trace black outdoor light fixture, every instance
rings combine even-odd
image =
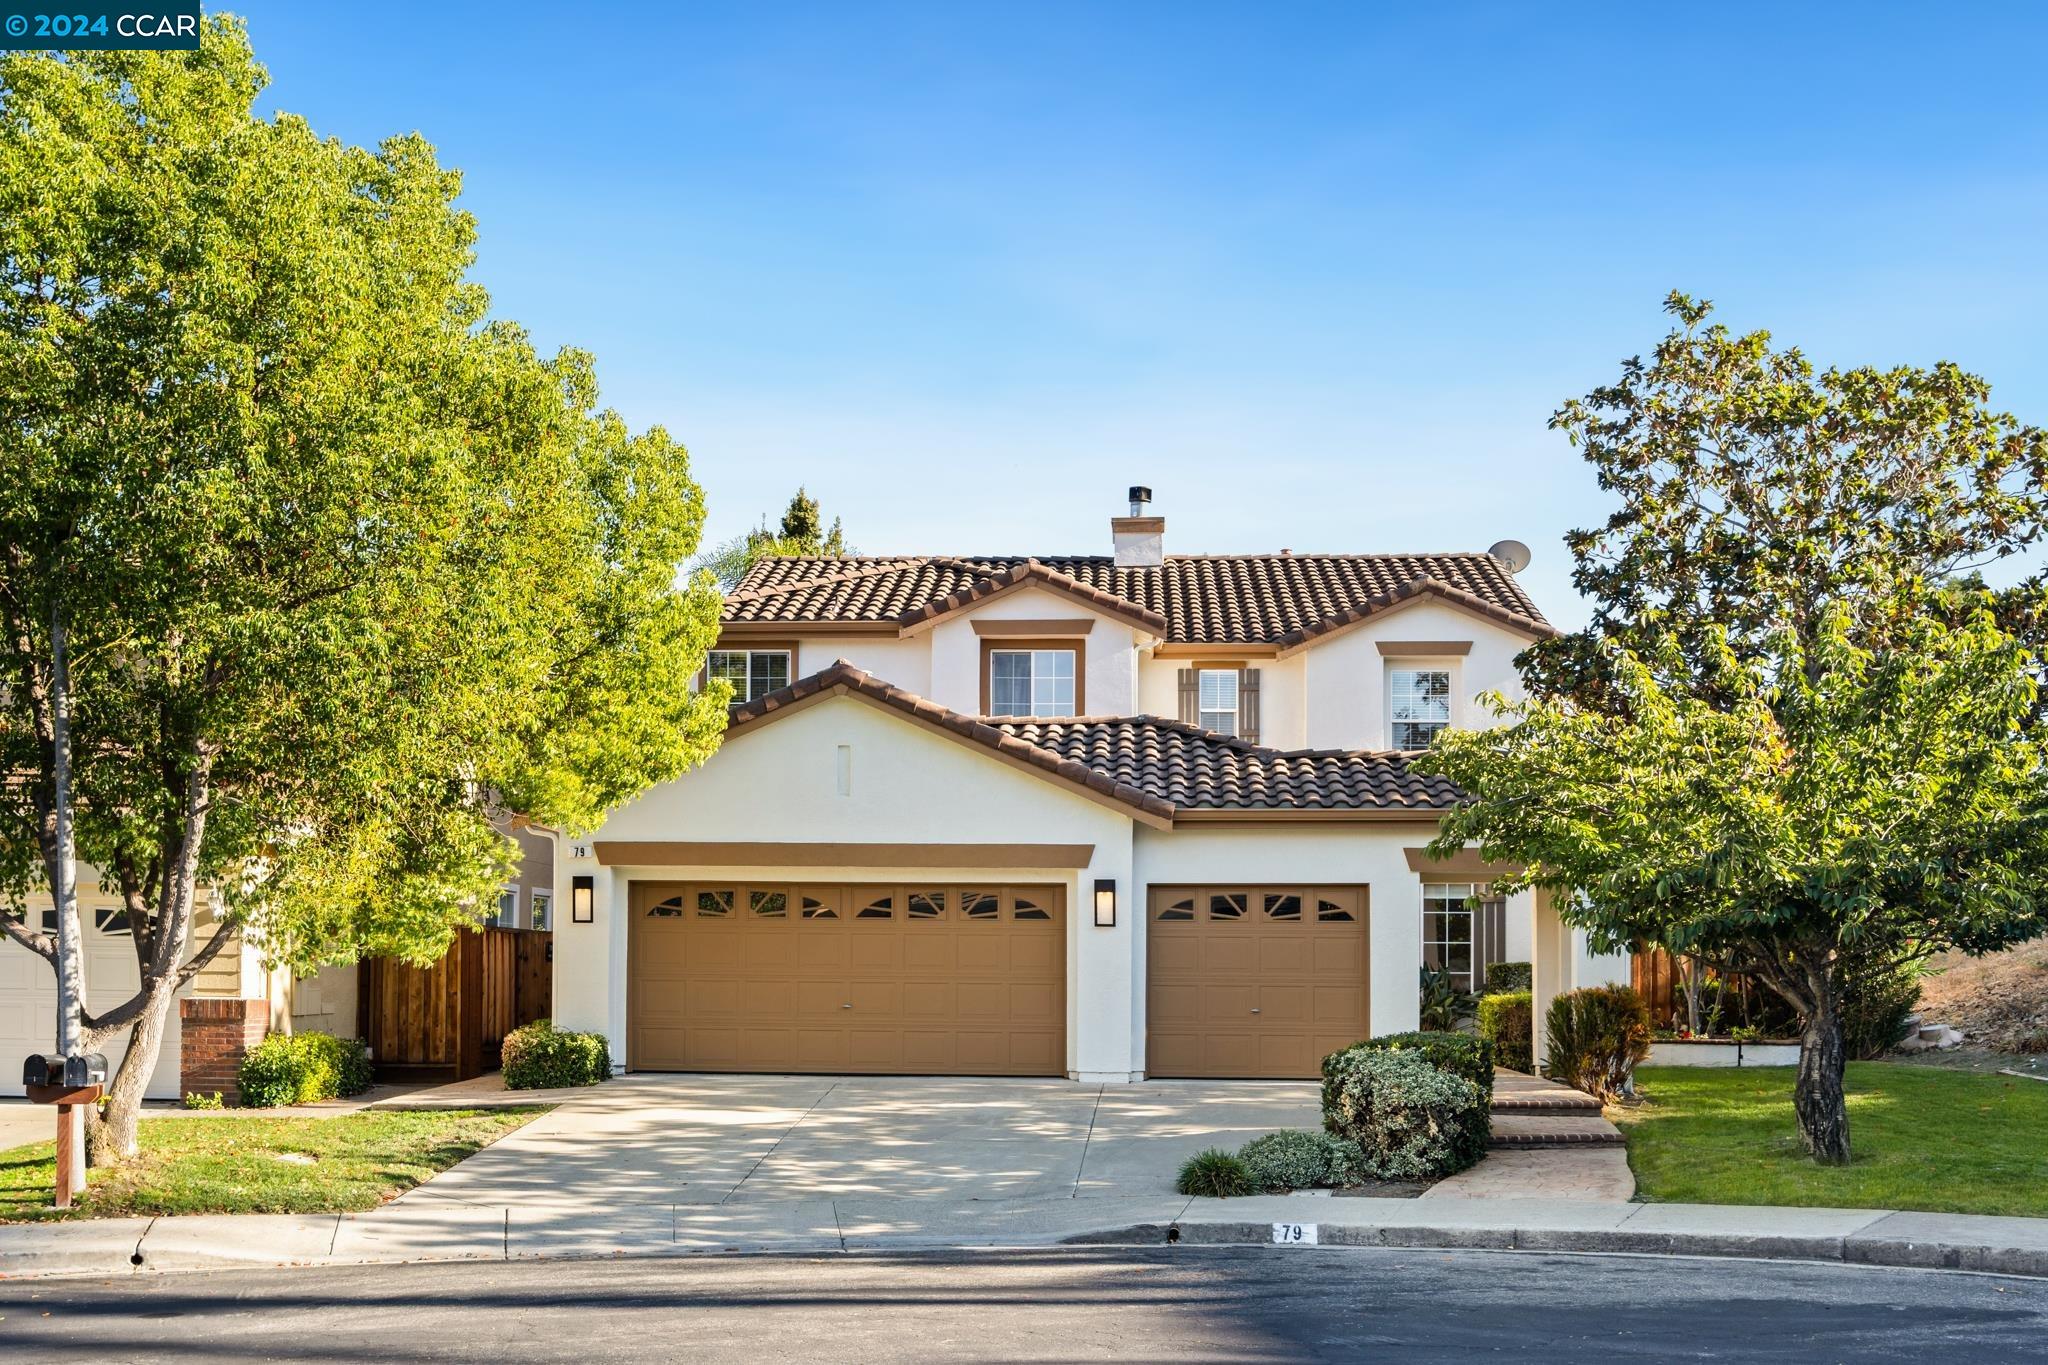
[[[1094,897],[1094,923],[1096,927],[1114,927],[1116,922],[1116,881],[1112,879],[1100,879],[1095,882]]]
[[[571,922],[576,923],[594,923],[594,877],[589,875],[572,876],[571,903]]]

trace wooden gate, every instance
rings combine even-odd
[[[551,932],[490,927],[459,932],[445,956],[424,969],[396,960],[372,959],[362,962],[358,994],[359,1030],[368,1043],[380,1079],[469,1079],[499,1065],[503,1038],[514,1028],[547,1016],[551,1010]]]

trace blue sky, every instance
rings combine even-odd
[[[465,177],[464,203],[480,220],[479,280],[543,344],[593,350],[608,400],[638,427],[660,422],[688,444],[720,538],[775,512],[805,483],[864,552],[1103,552],[1128,483],[1152,485],[1172,552],[1479,549],[1512,535],[1536,550],[1525,581],[1560,625],[1582,621],[1559,536],[1609,510],[1585,467],[1545,422],[1560,400],[1607,380],[1666,330],[1658,304],[1673,286],[1715,299],[1730,326],[1765,326],[1826,364],[1957,361],[1991,379],[2000,406],[2048,423],[2048,99],[2038,75],[2048,11],[2028,5],[1664,7],[1269,5],[660,5],[572,6],[265,3],[239,6],[275,82],[265,101],[352,141],[419,129]]]

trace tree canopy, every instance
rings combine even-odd
[[[0,376],[10,420],[0,431],[1,764],[28,780],[0,785],[0,888],[9,936],[48,958],[51,938],[20,913],[52,878],[52,627],[69,633],[77,848],[125,901],[145,984],[135,999],[88,1023],[97,1037],[133,1021],[146,1075],[169,996],[228,935],[190,952],[194,896],[211,887],[224,923],[244,926],[275,959],[302,969],[372,951],[430,960],[493,900],[512,852],[491,823],[508,808],[568,829],[594,826],[609,807],[703,759],[723,732],[723,696],[686,686],[716,634],[717,594],[709,579],[677,580],[702,531],[703,505],[682,447],[659,428],[637,433],[599,405],[591,358],[572,349],[544,357],[469,278],[476,225],[456,204],[461,182],[416,134],[365,149],[318,136],[301,118],[252,112],[266,79],[235,19],[210,16],[198,52],[9,53],[0,60]]]
[[[812,557],[843,558],[858,553],[847,546],[840,518],[835,517],[829,528],[824,527],[819,503],[799,486],[775,531],[764,525],[718,545],[699,560],[696,567],[709,572],[728,591],[738,586],[754,563],[765,557]]]

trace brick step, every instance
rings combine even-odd
[[[1491,1109],[1495,1113],[1580,1113],[1598,1115],[1602,1105],[1596,1098],[1574,1088],[1523,1073],[1496,1069]]]
[[[1596,1146],[1619,1146],[1624,1144],[1623,1134],[1611,1123],[1601,1116],[1572,1113],[1496,1113],[1493,1117],[1490,1147],[1496,1149]]]

